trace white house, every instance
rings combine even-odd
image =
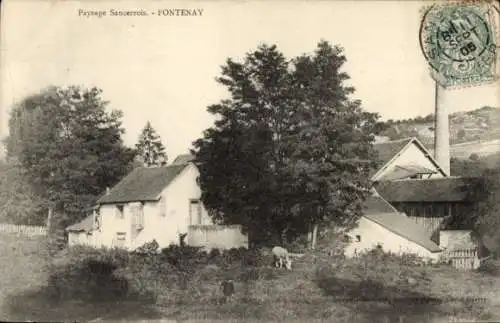
[[[94,214],[80,223],[67,228],[69,235],[69,243],[74,244],[82,242],[96,246],[117,247],[133,250],[154,239],[158,242],[161,248],[180,243],[180,235],[186,235],[185,240],[187,244],[209,245],[211,247],[235,247],[246,246],[246,237],[241,234],[238,227],[215,226],[200,200],[201,191],[197,181],[199,171],[188,156],[181,155],[171,165],[162,167],[136,168],[105,195],[98,200]],[[92,222],[92,230],[88,227]],[[87,235],[85,239],[83,232]]]
[[[380,246],[384,251],[391,252],[398,254],[409,253],[415,254],[423,258],[437,260],[441,253],[441,248],[431,240],[426,231],[420,226],[412,221],[404,214],[399,212],[375,192],[372,196],[368,197],[364,204],[364,210],[363,215],[359,220],[356,227],[347,232],[345,237],[347,244],[344,250],[345,257],[353,257],[359,254]]]

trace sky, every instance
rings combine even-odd
[[[7,136],[8,111],[15,102],[50,85],[68,85],[97,86],[103,90],[103,98],[110,101],[109,108],[123,110],[124,142],[130,146],[135,145],[140,132],[149,119],[161,137],[171,161],[176,155],[188,152],[192,142],[201,136],[203,130],[213,125],[214,117],[205,110],[207,106],[218,102],[227,96],[226,90],[214,81],[228,57],[238,60],[262,43],[275,44],[288,58],[313,51],[321,38],[344,47],[347,60],[344,69],[351,77],[348,84],[357,88],[352,99],[360,99],[366,110],[379,113],[383,119],[398,119],[434,113],[434,84],[419,46],[418,33],[421,16],[420,9],[427,3],[412,1],[245,1],[48,1],[2,0],[1,38],[2,46],[1,67],[0,136]],[[473,110],[486,105],[500,106],[499,83],[447,91],[446,96],[449,112]],[[158,9],[203,9],[202,16],[158,16]],[[110,9],[119,10],[145,9],[150,16],[125,17],[110,16]],[[85,16],[80,13],[90,11],[107,11],[107,17]]]

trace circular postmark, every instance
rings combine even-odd
[[[479,5],[461,4],[432,5],[424,12],[419,35],[421,48],[425,58],[430,66],[433,78],[444,87],[477,84],[495,80],[495,72],[496,52],[495,35],[489,18],[488,11]]]

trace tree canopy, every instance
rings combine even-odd
[[[368,174],[373,164],[375,153],[372,146],[374,136],[380,129],[378,115],[362,110],[360,101],[348,98],[355,89],[344,84],[350,77],[341,70],[346,59],[341,48],[321,40],[313,54],[303,55],[288,61],[275,45],[261,45],[254,51],[247,54],[243,62],[228,59],[222,69],[222,75],[216,80],[228,89],[231,98],[208,107],[209,112],[217,116],[216,124],[204,132],[204,137],[194,142],[195,161],[199,167],[203,201],[214,219],[222,223],[241,224],[253,241],[270,240],[285,242],[306,232],[311,225],[327,223],[345,224],[361,214],[361,203],[371,185]]]
[[[65,216],[57,221],[64,225],[80,220],[85,215],[84,210],[93,204],[106,188],[114,185],[129,171],[135,152],[124,146],[122,141],[121,112],[116,110],[109,113],[105,110],[108,103],[101,98],[102,91],[95,87],[88,89],[77,86],[62,87],[50,87],[24,99],[11,109],[9,123],[9,135],[6,140],[8,156],[17,160],[28,176],[35,194],[44,199],[57,214]]]
[[[148,121],[141,133],[139,137],[138,143],[136,144],[137,156],[143,164],[143,165],[147,167],[158,166],[162,166],[166,165],[168,159],[166,154],[165,149],[160,137],[153,128],[150,122]]]

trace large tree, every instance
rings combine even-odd
[[[231,98],[208,107],[208,111],[218,117],[212,128],[206,130],[203,137],[194,143],[195,160],[200,168],[200,185],[202,189],[202,199],[214,219],[223,223],[242,224],[252,240],[272,240],[283,243],[290,239],[306,232],[312,226],[328,223],[344,224],[355,219],[360,215],[362,201],[371,185],[368,174],[375,156],[372,143],[379,126],[377,115],[363,111],[359,102],[348,99],[354,89],[343,84],[349,77],[341,69],[346,60],[341,48],[321,41],[313,55],[304,55],[288,61],[275,45],[261,45],[253,52],[247,54],[243,63],[228,59],[222,70],[222,76],[216,79],[229,90]]]
[[[93,204],[106,188],[114,185],[129,171],[135,152],[122,143],[121,111],[106,112],[107,103],[101,97],[102,90],[94,87],[89,89],[76,86],[63,87],[50,87],[26,98],[13,107],[10,113],[9,127],[10,133],[6,141],[8,155],[17,159],[26,172],[37,195],[43,198],[60,218],[54,220],[62,226],[75,222],[85,216],[84,210]]]
[[[160,137],[156,132],[148,120],[139,137],[138,143],[136,144],[137,156],[140,160],[146,167],[161,166],[166,165],[167,161],[167,155],[163,144]]]

